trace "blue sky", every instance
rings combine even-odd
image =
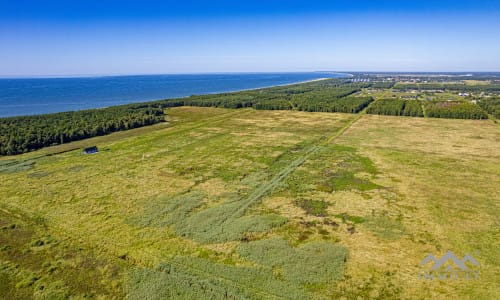
[[[0,1],[0,76],[180,73],[233,72],[273,72],[330,70],[363,71],[500,71],[500,1],[483,0],[471,1],[315,1],[282,0],[272,1],[105,1],[19,1]]]

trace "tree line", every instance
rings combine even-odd
[[[427,117],[440,118],[468,119],[487,119],[488,117],[485,111],[479,106],[469,102],[451,101],[447,102],[429,102],[425,104],[425,109]]]
[[[155,106],[142,104],[134,105],[116,106],[107,108],[76,111],[40,115],[0,118],[0,155],[9,155],[18,154],[50,146],[107,134],[117,131],[125,130],[150,125],[165,121],[164,109],[159,106]]]
[[[478,105],[490,114],[494,116],[495,118],[500,119],[500,98],[485,98],[478,101]]]
[[[389,99],[380,99],[375,102],[368,108],[367,113],[370,114],[387,115],[400,116],[424,117],[421,101],[415,100]]]
[[[376,83],[353,83],[343,80],[325,80],[321,81],[280,87],[276,87],[257,90],[218,94],[193,96],[182,99],[176,99],[160,101],[160,105],[172,105],[174,102],[177,105],[211,107],[234,108],[243,108],[250,107],[261,110],[293,110],[317,112],[336,112],[357,113],[368,105],[373,99],[370,97],[357,97],[351,96],[364,88]]]

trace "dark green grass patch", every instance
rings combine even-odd
[[[305,162],[302,168],[297,170],[287,178],[282,190],[292,194],[291,196],[298,198],[307,193],[313,191],[331,192],[345,190],[352,190],[367,191],[381,188],[381,186],[376,184],[369,180],[375,176],[378,172],[373,162],[368,158],[358,154],[355,148],[336,145],[331,145],[322,148],[312,157]]]
[[[316,216],[323,217],[327,216],[327,211],[325,210],[329,207],[329,203],[323,201],[317,200],[304,199],[300,199],[295,201],[295,204],[305,210],[307,214],[313,215]]]
[[[354,224],[358,224],[363,223],[367,220],[364,217],[356,216],[349,215],[345,213],[341,213],[343,214],[338,214],[334,216],[342,220],[343,223],[350,222]]]
[[[354,173],[344,170],[340,170],[339,172],[335,173],[331,176],[331,186],[333,190],[345,190],[356,189],[362,191],[366,191],[376,189],[380,187],[380,186],[370,181],[356,177]]]

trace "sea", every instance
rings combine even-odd
[[[195,95],[228,92],[290,84],[322,78],[338,78],[348,76],[348,74],[329,72],[309,72],[307,73],[260,73],[204,74],[160,75],[139,75],[115,76],[48,78],[0,78],[0,117],[6,117],[41,114],[106,107],[123,104],[163,99],[184,97]]]

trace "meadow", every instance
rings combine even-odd
[[[202,298],[225,299],[470,299],[496,299],[500,294],[498,286],[500,267],[498,247],[500,164],[500,128],[491,120],[453,120],[356,114],[196,107],[185,106],[166,109],[167,122],[48,148],[0,160],[0,299],[61,299],[72,298],[185,299]],[[449,249],[461,258],[468,252],[480,262],[480,277],[476,280],[422,280],[420,261],[429,253],[441,257]],[[96,144],[100,150],[97,154],[83,155],[80,148]]]

